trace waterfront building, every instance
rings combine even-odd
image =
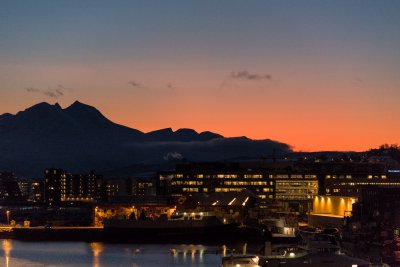
[[[392,169],[383,163],[369,162],[333,162],[315,162],[303,161],[281,162],[210,162],[188,163],[177,165],[175,171],[159,172],[157,176],[157,193],[176,196],[198,193],[229,192],[237,192],[247,188],[257,195],[259,199],[285,202],[285,207],[300,211],[310,211],[313,202],[312,200],[316,195],[359,197],[361,186],[369,186],[373,187],[382,186],[395,187],[400,185],[400,170]]]
[[[45,203],[50,206],[57,205],[61,204],[61,198],[62,194],[65,194],[65,183],[61,187],[61,181],[65,181],[67,177],[67,174],[65,170],[59,169],[47,169],[44,171],[45,185]]]
[[[44,184],[43,180],[39,179],[19,179],[18,181],[18,185],[20,189],[23,199],[28,201],[29,202],[42,203],[44,200]]]
[[[17,180],[15,176],[12,172],[2,171],[0,171],[0,201],[19,201],[23,199],[21,193]]]
[[[91,202],[95,201],[97,196],[97,182],[95,173],[91,172],[89,175],[79,174],[73,174],[75,175],[68,174],[62,177],[61,182],[61,201],[72,201]]]
[[[45,203],[48,205],[58,205],[64,202],[93,202],[99,200],[102,196],[101,191],[103,186],[102,181],[102,177],[97,175],[92,171],[88,174],[70,174],[61,169],[45,169]],[[39,184],[35,185],[39,187]]]
[[[376,163],[349,163],[345,164],[330,164],[326,166],[325,171],[320,173],[323,179],[325,191],[323,194],[333,196],[342,196],[357,197],[361,196],[361,188],[366,187],[377,188],[382,186],[390,188],[395,188],[400,187],[400,170],[394,169],[389,169],[386,164]]]
[[[26,200],[30,199],[29,198],[30,193],[31,181],[27,179],[18,179],[18,186],[20,190],[22,198]]]
[[[37,203],[43,203],[44,199],[44,181],[41,179],[33,179],[30,183],[30,188],[28,200],[29,201]]]
[[[146,178],[132,178],[134,179],[130,179],[131,184],[132,194],[134,196],[155,196],[156,194],[156,183],[154,179]]]
[[[309,209],[313,196],[317,195],[319,187],[318,176],[311,171],[307,173],[305,169],[294,168],[293,164],[289,163],[249,162],[226,162],[222,163],[216,162],[214,163],[191,163],[178,165],[175,171],[165,172],[158,173],[158,193],[179,196],[188,194],[201,193],[238,192],[247,189],[254,193],[257,197],[263,200],[278,200],[286,203],[288,208],[293,206],[296,209],[305,211]]]
[[[126,196],[131,195],[130,193],[131,189],[129,187],[129,183],[127,179],[107,179],[105,183],[107,200],[108,199],[118,196]]]

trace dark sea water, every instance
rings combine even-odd
[[[216,267],[221,263],[221,247],[214,246],[192,245],[164,245],[148,244],[144,245],[136,244],[112,244],[96,243],[74,242],[24,242],[13,240],[0,240],[0,266],[11,267],[61,267],[80,266],[103,267],[119,266],[142,267],[196,266],[205,267],[211,266]],[[176,251],[175,254],[170,251]]]

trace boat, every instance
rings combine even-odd
[[[325,231],[317,231],[311,234],[304,235],[300,232],[303,240],[297,245],[296,250],[292,247],[280,254],[267,256],[267,266],[280,266],[283,264],[288,267],[300,267],[305,266],[313,267],[322,266],[333,266],[337,267],[341,266],[346,267],[363,267],[372,266],[370,262],[361,259],[348,256],[341,251],[340,243],[335,233],[331,234],[322,233]]]
[[[314,234],[306,238],[299,244],[295,246],[285,246],[283,245],[275,246],[273,250],[270,242],[266,242],[265,247],[265,255],[260,256],[256,255],[252,255],[248,256],[244,255],[234,255],[222,258],[222,267],[241,267],[245,266],[254,267],[276,267],[280,266],[291,267],[318,267],[322,266],[331,267],[369,267],[373,265],[369,262],[361,259],[348,256],[341,252],[339,243],[334,235],[324,234]]]
[[[271,234],[273,240],[277,243],[281,243],[294,242],[298,240],[298,223],[297,216],[293,216],[293,213],[276,212],[259,220],[260,224],[266,227],[266,228]]]
[[[266,261],[265,257],[261,257],[256,255],[230,255],[232,256],[227,256],[222,258],[222,262],[220,266],[221,267],[260,267],[265,265]]]

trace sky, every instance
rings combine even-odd
[[[58,103],[65,108],[76,100],[96,107],[112,121],[146,132],[163,128],[192,128],[198,131],[213,131],[228,137],[245,136],[255,139],[272,139],[287,143],[296,151],[345,150],[361,151],[387,143],[400,143],[400,1],[341,0],[311,1],[289,0],[262,1],[210,0],[194,1],[178,0],[128,1],[55,0],[44,1],[0,0],[0,113],[14,113],[40,102]]]

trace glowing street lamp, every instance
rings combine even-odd
[[[7,224],[10,225],[10,211],[8,210],[6,211],[7,219]]]

